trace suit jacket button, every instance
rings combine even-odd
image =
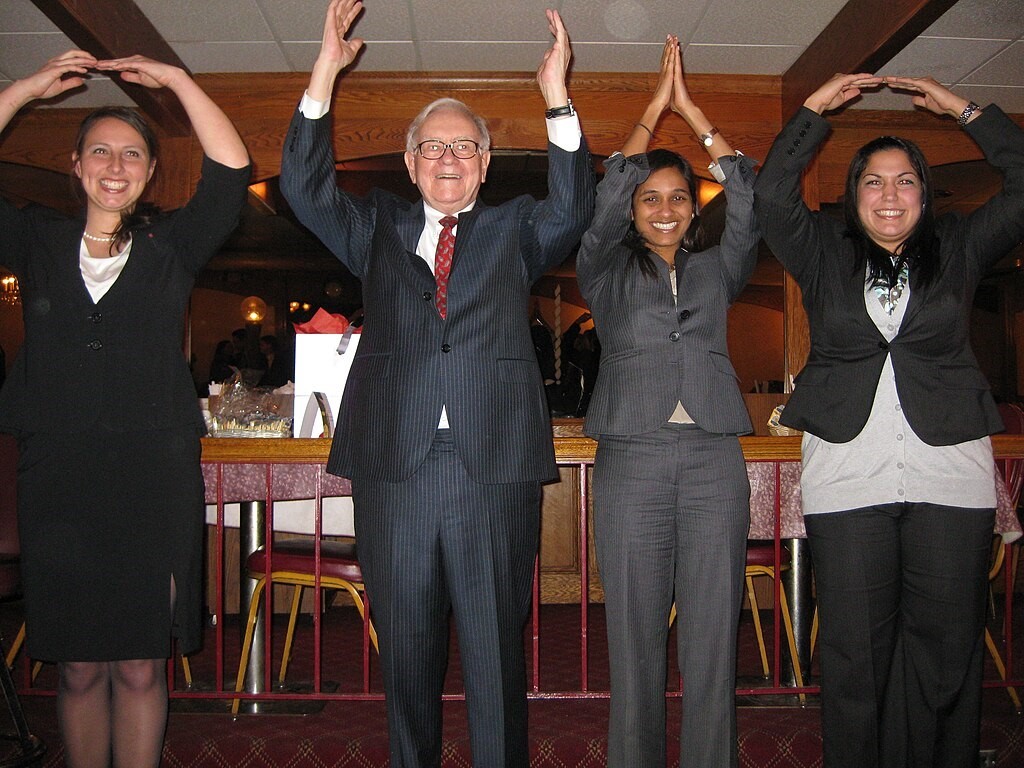
[[[428,291],[424,291],[422,295],[422,298],[426,301],[430,301],[432,298],[432,293]]]
[[[889,348],[889,344],[884,341],[880,341],[882,342],[878,342],[878,345],[879,349],[885,350]]]
[[[95,351],[102,349],[103,345],[102,341],[98,340],[93,340],[88,344],[89,348]]]
[[[688,309],[684,309],[683,311],[679,313],[679,320],[684,321],[689,318],[691,313]]]
[[[681,334],[677,331],[672,331],[669,335],[669,339],[674,342],[680,341]]]
[[[97,311],[90,314],[89,318],[93,323],[97,323],[101,322],[102,318],[102,312]]]
[[[441,351],[444,353],[448,353],[450,352],[452,348],[450,344],[448,343],[444,343],[441,347]]]

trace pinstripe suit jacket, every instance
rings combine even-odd
[[[728,353],[726,337],[728,307],[744,287],[756,263],[756,248],[759,237],[753,214],[753,163],[748,157],[724,158],[721,165],[726,174],[727,222],[720,245],[692,254],[680,250],[675,260],[679,303],[674,303],[666,265],[663,279],[645,278],[621,242],[629,229],[632,191],[648,174],[646,155],[626,158],[616,153],[606,163],[606,174],[598,188],[594,222],[584,236],[577,260],[578,283],[594,317],[602,348],[600,371],[584,425],[591,436],[640,434],[653,431],[665,424],[679,401],[702,430],[723,434],[744,434],[752,429]]]
[[[594,194],[594,174],[585,143],[576,153],[549,146],[548,200],[539,202],[525,195],[493,208],[479,202],[460,218],[448,287],[447,319],[441,320],[434,303],[435,281],[426,263],[414,251],[424,225],[424,207],[377,189],[361,199],[337,189],[329,119],[309,120],[296,110],[283,154],[281,188],[297,215],[362,283],[365,323],[344,395],[328,467],[331,472],[354,478],[394,481],[408,478],[426,457],[444,404],[459,456],[473,478],[482,483],[541,481],[556,477],[549,417],[527,318],[530,287],[545,271],[565,260],[591,218]]]

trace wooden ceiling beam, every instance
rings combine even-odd
[[[788,119],[811,93],[836,73],[875,72],[924,31],[946,11],[955,4],[955,0],[850,0],[796,61],[782,76],[782,119]]]
[[[171,47],[132,0],[31,0],[34,4],[66,35],[81,49],[88,51],[99,59],[120,58],[138,54],[188,70]],[[191,125],[184,110],[174,95],[165,89],[151,89],[124,82],[113,73],[111,79],[128,94],[152,123],[158,125],[171,136],[188,136],[191,132]]]

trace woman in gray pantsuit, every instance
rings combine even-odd
[[[749,517],[749,487],[737,435],[752,431],[726,346],[726,312],[754,269],[758,236],[753,217],[753,163],[731,148],[691,99],[684,84],[678,40],[670,35],[663,51],[660,79],[650,103],[620,152],[608,159],[592,226],[584,236],[577,263],[579,284],[592,312],[602,346],[600,372],[586,420],[586,432],[599,441],[595,470],[596,543],[606,602],[611,678],[611,703],[608,766],[639,768],[665,765],[665,647],[674,592],[680,615],[678,654],[684,680],[681,766],[737,766],[734,699],[735,647]],[[727,222],[721,245],[699,252],[699,213],[693,168],[676,154],[662,149],[646,152],[658,119],[670,108],[684,118],[714,161],[709,168],[725,187],[728,200]]]

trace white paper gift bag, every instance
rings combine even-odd
[[[332,434],[335,416],[338,412],[345,385],[361,334],[347,332],[343,334],[296,334],[295,339],[295,369],[294,436],[299,437],[318,437]]]

